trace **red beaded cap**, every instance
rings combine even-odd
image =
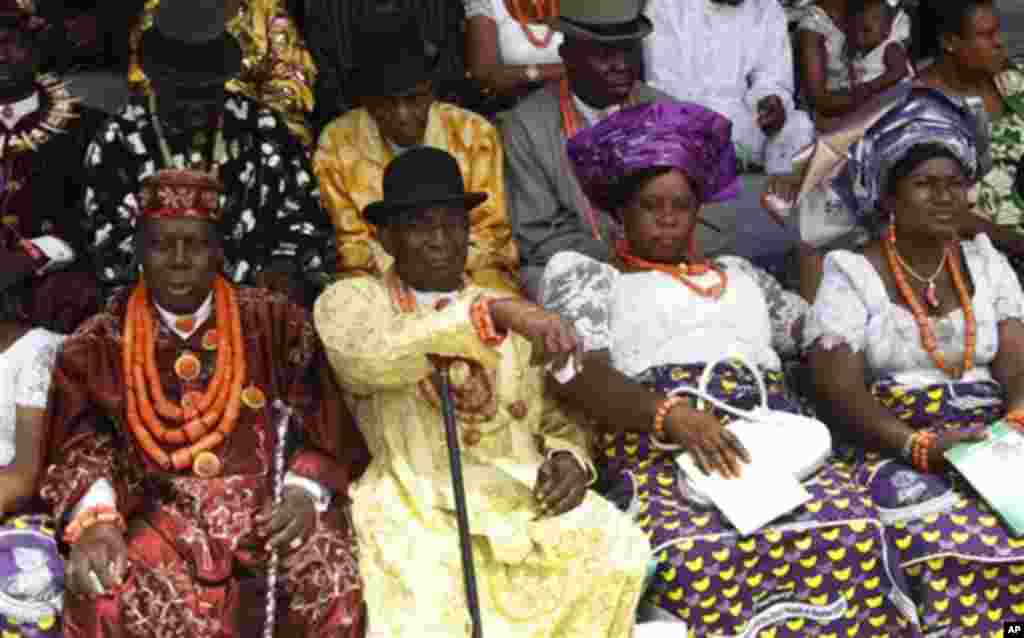
[[[219,202],[222,186],[216,178],[202,171],[175,169],[164,169],[146,178],[143,182],[140,197],[140,212],[143,217],[154,218],[194,218],[218,222],[221,213]]]

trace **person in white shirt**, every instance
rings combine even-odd
[[[565,75],[565,68],[559,53],[559,48],[563,41],[563,35],[547,24],[557,14],[558,4],[550,0],[543,2],[532,2],[528,0],[464,0],[467,21],[466,38],[466,59],[468,71],[486,93],[494,98],[497,104],[511,104],[548,82],[561,80]]]
[[[792,170],[792,157],[814,140],[814,129],[810,118],[794,106],[794,69],[792,47],[788,36],[785,12],[777,0],[649,0],[645,12],[656,27],[644,44],[644,59],[649,83],[679,100],[694,102],[722,113],[733,122],[733,138],[740,161],[745,165],[762,166],[768,174],[784,174]]]

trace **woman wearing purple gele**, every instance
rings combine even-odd
[[[697,636],[758,636],[765,629],[779,638],[818,635],[918,635],[911,603],[888,568],[893,560],[874,500],[842,467],[826,462],[805,484],[813,500],[744,538],[715,507],[695,497],[680,475],[674,456],[685,448],[704,472],[739,475],[751,454],[727,427],[729,415],[668,396],[675,388],[697,386],[709,365],[707,393],[734,408],[751,409],[763,401],[757,378],[763,378],[769,407],[794,414],[801,411],[781,371],[780,353],[796,350],[807,305],[765,274],[738,257],[704,260],[693,237],[702,205],[734,198],[739,188],[729,120],[695,104],[668,102],[625,109],[569,140],[568,153],[583,189],[602,210],[617,211],[627,239],[616,246],[617,259],[608,265],[570,251],[554,255],[545,271],[542,289],[545,306],[571,319],[586,348],[581,374],[560,388],[565,400],[586,412],[596,428],[600,463],[609,498],[634,515],[651,540],[656,567],[645,601],[653,616],[684,621]]]

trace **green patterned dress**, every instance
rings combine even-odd
[[[981,181],[972,194],[976,200],[976,211],[1001,226],[1012,226],[1024,231],[1021,227],[1024,216],[1024,198],[1014,190],[1018,163],[1024,153],[1024,68],[1012,67],[1002,72],[994,78],[996,86],[1003,98],[1005,106],[1004,114],[991,125],[991,148],[993,168]]]

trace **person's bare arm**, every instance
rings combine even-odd
[[[900,458],[905,444],[914,431],[882,406],[868,390],[866,384],[866,359],[863,353],[855,353],[845,343],[826,350],[818,343],[810,353],[809,358],[816,397],[822,410],[819,415],[828,422],[837,425],[858,439],[867,449],[878,451],[887,456]],[[944,452],[960,443],[982,440],[986,437],[983,432],[964,431],[941,434],[930,450],[928,465],[930,471],[939,471],[946,466]]]
[[[497,26],[494,20],[486,16],[475,16],[469,19],[466,34],[466,49],[467,67],[472,77],[487,91],[500,95],[515,95],[527,92],[533,83],[526,75],[527,66],[502,64],[500,57]],[[560,64],[536,65],[539,75],[537,82],[558,81],[564,76],[564,66]]]
[[[991,371],[994,379],[1000,383],[1005,390],[1007,398],[1007,411],[1024,408],[1024,323],[1018,320],[1008,320],[1002,322],[998,327],[999,349],[996,356],[991,365]]]
[[[898,457],[907,438],[913,430],[886,410],[868,390],[865,382],[867,370],[866,358],[863,352],[854,352],[848,345],[843,344],[827,349],[818,344],[810,351],[808,359],[811,370],[816,397],[824,409],[829,420],[854,436],[869,449],[876,450]]]
[[[666,398],[665,394],[654,392],[623,374],[614,368],[608,350],[585,353],[582,371],[565,385],[551,384],[557,397],[583,412],[597,423],[599,428],[607,432],[632,432],[651,433],[657,410]],[[676,405],[665,417],[665,439],[681,446],[692,454],[697,465],[704,473],[717,472],[726,477],[735,477],[741,474],[741,463],[750,461],[749,452],[712,413],[695,410],[684,403]]]
[[[588,416],[598,422],[601,428],[617,432],[649,432],[658,406],[664,398],[664,394],[657,394],[632,380],[612,366],[609,350],[602,350],[585,353],[581,372],[565,385],[552,384],[556,395],[570,405],[585,412]]]
[[[827,52],[824,35],[809,30],[803,29],[798,32],[798,43],[803,70],[804,91],[810,100],[815,111],[819,116],[834,117],[845,115],[856,108],[856,101],[850,91],[828,91],[827,86]]]
[[[894,42],[890,42],[885,48],[883,59],[886,68],[885,73],[873,82],[878,82],[878,87],[874,87],[873,93],[886,89],[905,79],[909,74],[910,65],[909,58],[905,49],[901,44]]]

